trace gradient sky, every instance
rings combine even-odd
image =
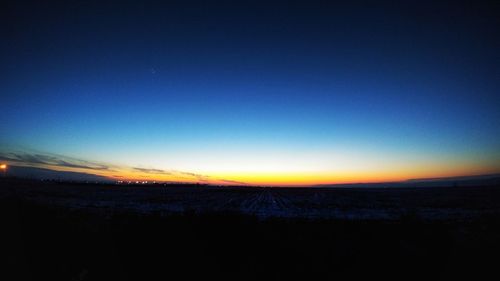
[[[169,1],[165,3],[142,1],[66,1],[59,3],[12,1],[1,4],[0,85],[0,158],[12,164],[85,172],[125,179],[152,179],[177,181],[238,182],[253,184],[307,184],[404,180],[411,178],[500,173],[500,8],[498,4],[455,1],[346,2],[351,4],[333,4],[328,1]]]

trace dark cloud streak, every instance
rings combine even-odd
[[[103,171],[110,171],[110,167],[102,164],[89,162],[88,161],[73,159],[57,156],[40,154],[36,153],[14,153],[0,153],[0,159],[7,161],[13,161],[19,163],[30,165],[48,165],[61,167],[74,168],[94,170]]]
[[[0,152],[0,160],[12,162],[20,165],[37,166],[50,166],[90,170],[97,171],[115,171],[110,166],[98,163],[56,155],[25,152]],[[193,180],[193,178],[202,183],[210,183],[221,182],[229,184],[247,185],[247,183],[224,179],[213,178],[210,176],[189,172],[148,168],[132,167],[132,170],[144,173],[156,175],[166,175]],[[114,177],[123,177],[121,176],[115,175]]]

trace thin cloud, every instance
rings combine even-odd
[[[137,167],[133,167],[134,170],[146,173],[153,174],[171,175],[173,173],[163,170],[159,169],[141,168]]]

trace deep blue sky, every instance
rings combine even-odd
[[[388,175],[392,169],[402,177],[431,176],[498,171],[500,166],[500,65],[499,4],[475,1],[428,1],[360,2],[334,5],[328,1],[226,1],[171,1],[159,2],[137,1],[52,3],[13,1],[0,6],[2,32],[0,80],[1,103],[0,144],[18,149],[32,149],[90,160],[152,168],[176,169],[251,181],[263,174],[275,173],[283,178],[293,173],[304,174],[311,182],[343,180],[343,174],[352,174],[370,180],[374,172]],[[439,167],[436,171],[426,170],[424,166]],[[405,162],[404,171],[395,171]]]

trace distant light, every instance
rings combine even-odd
[[[5,170],[7,169],[7,165],[5,164],[0,164],[0,169]]]

